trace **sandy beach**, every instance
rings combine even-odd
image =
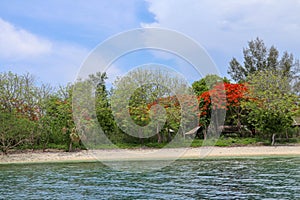
[[[296,146],[263,146],[229,147],[210,147],[190,148],[186,148],[142,149],[121,149],[99,150],[85,150],[77,152],[72,152],[52,151],[44,152],[38,151],[22,153],[14,153],[7,155],[0,155],[0,164],[19,163],[33,163],[56,162],[75,162],[110,161],[146,160],[157,160],[180,159],[200,159],[211,158],[234,157],[254,157],[277,156],[293,156],[300,157],[300,145]]]

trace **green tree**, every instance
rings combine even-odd
[[[64,87],[61,86],[55,93],[53,93],[50,97],[45,104],[45,113],[41,119],[40,128],[41,135],[40,139],[43,145],[43,148],[46,148],[48,143],[57,145],[61,146],[65,146],[68,151],[74,151],[74,144],[81,148],[80,143],[80,138],[78,133],[78,129],[76,129],[75,124],[73,117],[72,101],[73,95],[73,91],[74,85],[70,84]]]
[[[16,125],[21,129],[21,124],[26,120],[28,120],[28,128],[33,124],[37,127],[44,112],[43,107],[45,101],[48,97],[51,92],[51,88],[49,85],[41,84],[37,86],[35,79],[33,76],[27,73],[27,74],[18,75],[11,72],[0,73],[0,112],[4,113],[7,117],[2,118],[3,122],[8,119],[7,124],[12,124],[10,120],[13,118],[16,118]],[[33,129],[35,130],[29,131],[23,133],[28,133],[26,140],[22,139],[22,140],[27,142],[20,142],[23,144],[34,146],[39,139],[40,134],[37,128]],[[20,144],[16,136],[15,144]],[[8,131],[13,129],[9,128],[10,129],[3,129]]]
[[[9,150],[19,146],[29,141],[30,136],[35,130],[35,128],[36,124],[23,116],[16,114],[11,113],[7,113],[0,111],[0,149],[3,153],[7,154]]]
[[[178,111],[180,111],[182,105],[178,106],[169,106],[173,103],[167,101],[172,98],[177,94],[179,99],[181,95],[187,94],[187,85],[182,78],[175,75],[169,71],[162,68],[152,67],[144,69],[139,69],[132,71],[126,76],[123,77],[115,82],[112,101],[112,105],[114,114],[117,118],[119,127],[127,134],[133,132],[135,137],[134,140],[139,140],[143,143],[145,137],[149,140],[156,138],[157,142],[160,143],[170,139],[170,134],[164,130],[168,129],[179,129],[180,124],[180,120],[175,123],[175,121],[179,119]],[[188,122],[183,122],[183,124],[188,124]],[[165,133],[168,137],[163,137]],[[183,97],[181,101],[185,101]]]
[[[109,94],[107,90],[106,91],[105,81],[107,78],[106,73],[101,73],[100,72],[93,74],[89,75],[86,79],[81,79],[76,81],[73,92],[72,96],[73,104],[72,106],[73,110],[73,118],[76,125],[76,130],[81,139],[81,141],[85,146],[87,148],[95,148],[99,146],[106,145],[110,145],[112,140],[113,142],[119,133],[116,129],[115,123],[113,118],[112,113],[110,106]]]
[[[72,130],[75,126],[72,117],[71,96],[66,97],[62,97],[57,94],[53,94],[53,96],[47,101],[45,110],[46,112],[42,119],[43,120],[42,127],[45,130],[42,130],[44,142],[47,143],[52,143],[58,145],[67,145],[69,151],[72,151],[72,147],[70,135]],[[66,86],[66,88],[62,88],[59,90],[69,90]]]
[[[264,71],[262,70],[268,71],[270,70],[281,71],[282,75],[287,77],[291,80],[295,80],[299,78],[299,74],[294,74],[299,71],[299,62],[294,59],[293,55],[285,51],[280,59],[279,56],[279,52],[273,45],[268,49],[262,39],[257,38],[248,42],[248,47],[243,49],[243,59],[244,57],[243,65],[239,63],[235,57],[230,61],[229,66],[228,72],[233,80],[237,82],[241,82],[245,81],[248,76],[258,71]],[[298,80],[297,83],[293,83],[296,85],[298,84]]]
[[[96,87],[95,94],[95,101],[96,99],[95,105],[97,118],[100,125],[105,134],[111,138],[115,136],[116,131],[116,127],[115,123],[110,106],[109,98],[109,94],[106,88],[105,82],[108,78],[106,73],[96,72],[98,73],[89,75],[88,81],[91,81],[94,86]]]
[[[6,73],[1,73],[0,76],[0,109],[5,111],[11,113],[15,112],[20,113],[26,117],[31,120],[38,120],[41,114],[41,108],[42,102],[44,98],[47,94],[47,88],[44,84],[40,87],[36,87],[35,78],[31,75],[27,73],[22,75],[15,74],[11,72]]]
[[[295,110],[299,109],[296,103],[299,101],[299,97],[291,92],[291,88],[288,77],[274,70],[268,71],[262,71],[254,73],[248,76],[248,80],[250,87],[250,92],[249,97],[254,101],[246,102],[243,106],[250,111],[247,116],[248,122],[254,126],[257,130],[261,131],[264,135],[268,136],[272,136],[272,145],[275,141],[275,135],[282,133],[286,129],[291,126],[293,121],[292,118],[295,114]]]

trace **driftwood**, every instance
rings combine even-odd
[[[192,135],[196,134],[199,128],[201,128],[201,126],[198,126],[189,131],[183,134],[186,135]]]
[[[194,137],[198,137],[200,139],[204,138],[205,140],[206,136],[206,131],[204,127],[202,126],[198,126],[189,131],[185,133],[184,132],[184,136]]]

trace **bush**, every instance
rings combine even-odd
[[[9,150],[19,146],[25,143],[25,142],[29,142],[31,138],[34,133],[36,124],[28,119],[21,116],[16,115],[16,114],[0,112],[0,150],[5,154],[7,154]]]

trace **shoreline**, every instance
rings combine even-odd
[[[140,161],[163,160],[188,159],[204,159],[227,158],[245,158],[268,157],[300,157],[300,144],[295,146],[253,146],[231,147],[214,147],[181,148],[147,149],[122,149],[82,150],[77,152],[49,151],[44,152],[40,151],[27,152],[19,153],[19,152],[6,155],[0,155],[0,165],[7,164],[18,164],[41,163],[52,163],[75,162],[94,162],[101,161],[105,162],[114,161]]]

